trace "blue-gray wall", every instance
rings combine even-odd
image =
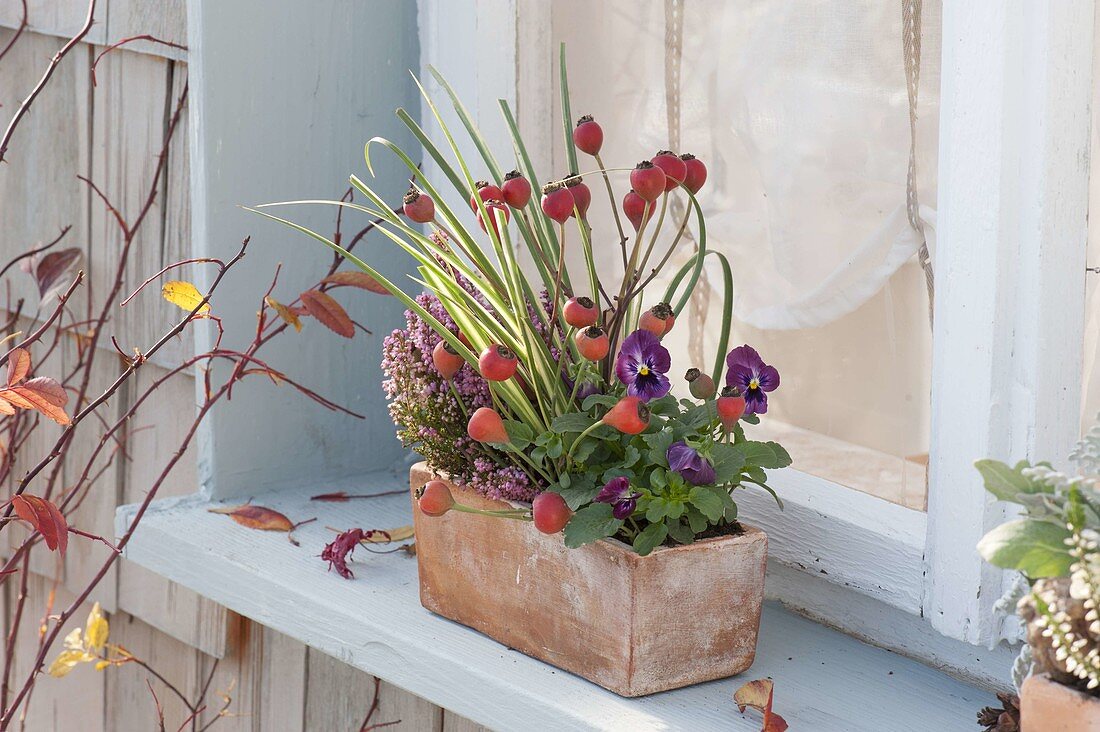
[[[212,305],[225,321],[225,346],[242,347],[253,337],[258,304],[278,262],[284,263],[275,298],[287,303],[318,279],[330,263],[330,252],[317,242],[237,206],[296,199],[336,199],[346,190],[350,173],[367,178],[362,146],[372,135],[385,135],[411,149],[410,138],[392,111],[402,105],[418,118],[418,94],[408,72],[419,67],[416,3],[399,0],[379,1],[321,0],[273,5],[257,0],[190,0],[193,229],[195,256],[231,257],[246,234],[253,237],[247,257],[218,290]],[[200,473],[205,487],[219,496],[248,495],[284,484],[314,484],[394,464],[404,453],[394,438],[381,389],[380,352],[382,338],[403,320],[395,299],[350,288],[335,293],[353,317],[374,331],[345,341],[309,318],[302,333],[288,332],[263,350],[265,361],[325,396],[369,417],[364,422],[325,410],[289,388],[258,377],[234,390],[232,401],[219,406],[200,437]],[[381,237],[373,234],[360,246],[372,263],[399,280],[411,269],[409,260]],[[335,208],[297,207],[277,212],[331,236]],[[388,161],[377,167],[378,189],[397,203],[408,182],[404,167]],[[345,232],[356,232],[367,219],[345,214]],[[199,349],[213,335],[199,335]]]

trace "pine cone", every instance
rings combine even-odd
[[[1016,695],[998,693],[997,697],[1001,703],[1001,708],[985,707],[977,715],[978,724],[983,727],[983,732],[1020,732],[1020,720],[1019,699]]]

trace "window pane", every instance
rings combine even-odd
[[[783,440],[800,469],[908,506],[924,509],[928,435],[931,337],[924,270],[915,258],[921,239],[906,218],[906,181],[910,150],[910,124],[901,15],[898,5],[873,2],[634,3],[623,0],[598,4],[567,0],[554,4],[554,36],[567,42],[574,116],[593,113],[605,129],[604,164],[625,168],[671,144],[704,159],[711,175],[699,199],[707,212],[708,246],[730,257],[736,282],[736,304],[731,346],[749,343],[782,373],[782,386],[771,396],[768,415],[752,435]],[[930,248],[933,244],[939,53],[939,4],[926,1],[923,12],[922,56],[920,68],[916,190]],[[706,321],[685,313],[668,339],[679,374],[693,365],[710,372],[720,334],[722,276],[714,261],[693,305]],[[606,271],[622,271],[619,250],[605,200],[594,205],[594,237]],[[691,255],[692,243],[684,243],[671,259],[680,264]],[[664,285],[647,292],[648,305],[660,300]],[[625,191],[625,174],[615,179],[619,198]],[[596,196],[603,183],[589,180]],[[559,140],[555,160],[565,160]]]

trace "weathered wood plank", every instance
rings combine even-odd
[[[478,724],[466,718],[444,709],[442,721],[442,732],[492,732],[489,728]]]
[[[106,25],[107,44],[114,44],[126,38],[141,35],[151,35],[162,40],[187,45],[186,0],[160,0],[156,3],[145,0],[110,0],[110,10]],[[187,51],[142,40],[126,44],[128,50],[174,59],[186,59]]]
[[[55,51],[65,43],[64,39],[70,38],[78,32],[85,22],[89,5],[88,0],[27,0],[27,17],[28,29],[40,34],[61,37],[54,39]],[[106,36],[106,21],[108,13],[108,0],[98,0],[95,16],[95,23],[85,38],[88,43],[102,43]],[[22,19],[22,3],[9,0],[0,4],[0,26],[17,29]],[[48,56],[42,60],[44,65],[48,61]]]

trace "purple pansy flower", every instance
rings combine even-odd
[[[772,366],[766,365],[756,350],[746,344],[730,351],[726,358],[727,366],[726,385],[739,387],[744,394],[746,402],[745,414],[762,414],[767,412],[767,393],[775,390],[780,384],[779,372]]]
[[[602,487],[595,500],[598,502],[612,504],[613,508],[613,516],[618,519],[623,520],[630,516],[636,508],[637,499],[642,495],[638,493],[631,493],[629,479],[621,476],[613,478]]]
[[[678,473],[691,485],[712,485],[717,477],[713,465],[694,448],[690,446],[684,441],[676,441],[667,449],[666,456],[670,469]]]
[[[627,395],[636,396],[646,401],[664,396],[670,391],[671,385],[669,379],[665,376],[671,365],[670,353],[661,344],[657,336],[646,330],[635,330],[623,342],[615,364],[615,373],[619,380],[627,386]]]

